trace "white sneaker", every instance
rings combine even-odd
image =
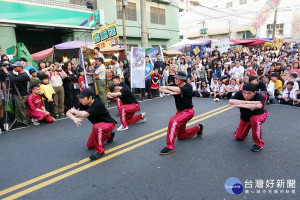
[[[212,100],[215,102],[218,100],[215,98]]]
[[[219,98],[217,98],[216,97],[215,102],[219,102]]]
[[[163,93],[160,93],[160,97],[163,97]]]
[[[141,112],[142,118],[141,122],[142,120],[142,122],[146,122],[146,116],[145,118],[146,113],[144,111],[142,114]]]
[[[34,126],[36,126],[40,125],[40,123],[36,121],[33,119],[32,118],[32,122]]]
[[[122,123],[119,128],[116,129],[116,131],[123,131],[128,129],[128,125],[127,127],[123,127]]]

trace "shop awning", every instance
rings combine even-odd
[[[32,54],[31,55],[34,60],[39,60],[45,58],[49,56],[54,52],[54,48],[52,47],[53,48],[46,49],[42,51]]]

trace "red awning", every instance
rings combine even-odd
[[[257,39],[255,41],[248,44],[245,46],[252,46],[264,44],[264,43],[268,41],[265,40]]]
[[[45,58],[49,56],[53,53],[54,50],[52,46],[51,48],[47,49],[44,50],[36,53],[32,54],[32,58],[35,60],[39,60]]]
[[[255,39],[241,39],[239,40],[230,40],[231,43],[233,43],[233,45],[239,45],[242,44],[240,45],[247,44],[251,43],[255,41]]]

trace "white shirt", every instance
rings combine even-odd
[[[299,86],[298,82],[294,81],[294,84],[293,89],[297,91],[299,90]],[[286,85],[288,81],[285,81],[284,85]]]
[[[49,83],[54,87],[58,87],[63,85],[62,78],[62,73],[60,72],[51,72],[47,71],[46,73],[49,77]]]
[[[266,84],[268,94],[272,96],[274,96],[275,90],[274,82],[270,81],[268,82],[270,83]]]
[[[211,91],[216,92],[217,92],[217,90],[219,86],[218,82],[217,84],[215,84],[212,82],[210,87],[211,89]]]
[[[296,99],[296,97],[297,95],[295,90],[293,89],[290,91],[287,90],[287,88],[285,88],[282,93],[282,96],[283,98]]]
[[[235,66],[231,71],[232,76],[235,78],[238,78],[241,74],[243,78],[244,72],[244,67],[241,66],[237,67]]]
[[[105,65],[103,64],[99,66],[95,72],[95,74],[98,76],[96,77],[102,80],[105,80],[106,74],[106,72]]]

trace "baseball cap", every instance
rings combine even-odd
[[[86,88],[82,90],[81,93],[76,96],[79,98],[81,98],[93,96],[96,94],[91,90],[92,89]]]
[[[29,72],[29,74],[31,74],[37,71],[34,69],[30,69]]]
[[[187,76],[185,72],[180,70],[178,71],[177,71],[175,75],[174,76],[174,77],[182,80],[186,80],[186,76]]]
[[[23,67],[23,63],[21,61],[17,61],[13,64],[11,65],[14,67],[20,66]]]

